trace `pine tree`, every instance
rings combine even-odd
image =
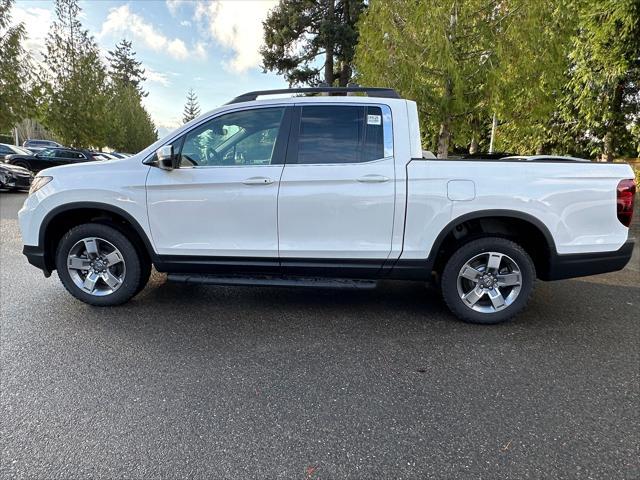
[[[290,85],[299,84],[317,85],[322,82],[332,86],[336,80],[340,86],[346,86],[352,76],[352,66],[355,49],[358,39],[356,24],[366,5],[365,0],[280,0],[279,4],[270,12],[263,24],[265,33],[265,46],[261,49],[263,69],[283,74]],[[317,59],[324,55],[324,63]]]
[[[106,72],[101,61],[98,48],[94,40],[83,27],[79,19],[80,9],[76,0],[56,0],[56,19],[46,41],[46,51],[44,66],[41,70],[41,76],[44,80],[43,89],[45,93],[43,118],[45,125],[61,138],[62,142],[71,146],[86,147],[100,147],[104,145],[105,128],[104,117],[107,99],[105,82]]]
[[[201,112],[200,109],[196,94],[193,89],[189,89],[187,96],[187,101],[184,108],[183,115],[183,123],[187,123],[192,120],[199,116]]]
[[[145,70],[141,67],[142,62],[135,59],[135,51],[132,50],[132,42],[123,39],[116,45],[115,50],[108,52],[109,72],[110,78],[115,82],[125,83],[133,85],[138,91],[141,97],[145,97],[149,94],[143,91],[141,84],[147,79],[144,76]]]
[[[523,153],[531,153],[542,146],[557,115],[557,104],[566,80],[568,42],[574,27],[572,1],[544,2],[525,0],[452,0],[448,2],[437,0],[397,0],[392,3],[373,2],[359,24],[360,38],[356,54],[356,65],[361,84],[395,87],[403,96],[417,100],[425,143],[445,158],[453,148],[477,150],[490,130],[491,119],[495,113],[502,123],[498,130],[499,146],[515,147]]]
[[[142,104],[142,98],[147,94],[143,91],[141,83],[145,80],[141,61],[136,60],[131,42],[123,40],[116,47],[115,51],[109,52],[108,60],[109,64],[109,108],[105,117],[106,131],[106,144],[117,150],[129,152],[136,152],[142,150],[157,139],[157,132],[152,120]]]
[[[573,46],[570,56],[571,61],[569,87],[570,94],[567,99],[566,120],[574,123],[574,131],[590,133],[593,153],[599,153],[604,160],[612,161],[616,154],[634,155],[637,147],[631,133],[638,129],[640,106],[640,3],[636,0],[585,0],[580,8],[577,33],[573,39]]]
[[[415,99],[418,103],[425,143],[438,152],[439,157],[446,158],[455,137],[465,144],[480,128],[480,119],[488,116],[489,81],[491,68],[495,63],[496,17],[497,0],[472,0],[444,2],[437,0],[398,0],[392,3],[380,2],[372,3],[360,24],[360,40],[356,53],[356,66],[361,84],[395,87],[405,97]]]
[[[28,116],[33,105],[27,84],[31,77],[29,61],[21,43],[25,36],[24,25],[10,26],[11,21],[10,12],[14,0],[0,0],[0,132],[7,132],[20,121]]]

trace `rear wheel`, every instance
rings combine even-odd
[[[73,228],[63,237],[59,245],[56,257],[56,265],[59,276],[64,286],[72,295],[86,303],[98,306],[111,306],[126,302],[139,291],[143,273],[140,258],[134,246],[124,235],[114,228],[100,224],[85,224]]]
[[[451,311],[461,320],[473,323],[492,324],[507,321],[524,309],[532,292],[535,278],[535,267],[530,257],[522,247],[507,239],[495,237],[485,237],[468,243],[459,248],[448,261],[443,272],[441,286],[444,299]]]

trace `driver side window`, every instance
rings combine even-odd
[[[215,166],[270,165],[272,160],[274,149],[282,121],[284,111],[284,107],[275,107],[233,112],[216,117],[186,134],[180,153],[180,167]]]

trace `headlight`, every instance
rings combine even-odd
[[[49,176],[36,176],[33,180],[30,187],[29,194],[33,194],[34,193],[43,187],[47,184],[52,180],[53,180],[53,177]]]

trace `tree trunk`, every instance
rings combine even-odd
[[[440,129],[438,139],[437,158],[447,158],[451,133],[450,131],[451,121],[450,103],[453,92],[452,80],[448,77],[445,81],[444,104],[448,110],[444,112],[443,120],[440,125]]]
[[[537,155],[543,155],[544,153],[544,146],[541,142],[537,147],[535,153]]]
[[[491,136],[490,138],[489,153],[494,153],[495,141],[496,132],[497,126],[497,117],[495,112],[494,111],[492,122]]]
[[[451,118],[448,114],[441,124],[438,139],[437,157],[445,159],[448,157],[448,153],[450,138],[450,124]]]
[[[604,139],[602,160],[608,162],[612,162],[614,158],[614,153],[615,132],[624,128],[624,116],[622,113],[622,105],[624,90],[624,81],[619,80],[616,85],[613,94],[611,105],[612,120],[608,122],[608,127]]]
[[[339,81],[339,86],[343,87],[347,86],[351,77],[351,68],[348,62],[344,61],[341,65],[341,69]]]
[[[326,40],[326,59],[324,67],[324,82],[329,86],[333,86],[334,76],[334,43],[332,34],[324,33],[327,35]],[[332,25],[334,21],[334,0],[327,0],[327,24]]]
[[[611,129],[605,134],[604,141],[603,152],[601,160],[607,162],[612,162],[614,157],[613,153],[613,134]]]
[[[471,120],[472,134],[471,142],[469,148],[469,154],[474,155],[478,153],[479,145],[478,139],[480,135],[480,127],[478,118],[474,115]]]
[[[473,155],[477,153],[478,151],[478,142],[476,134],[474,134],[471,140],[470,146],[469,149],[469,154]]]

